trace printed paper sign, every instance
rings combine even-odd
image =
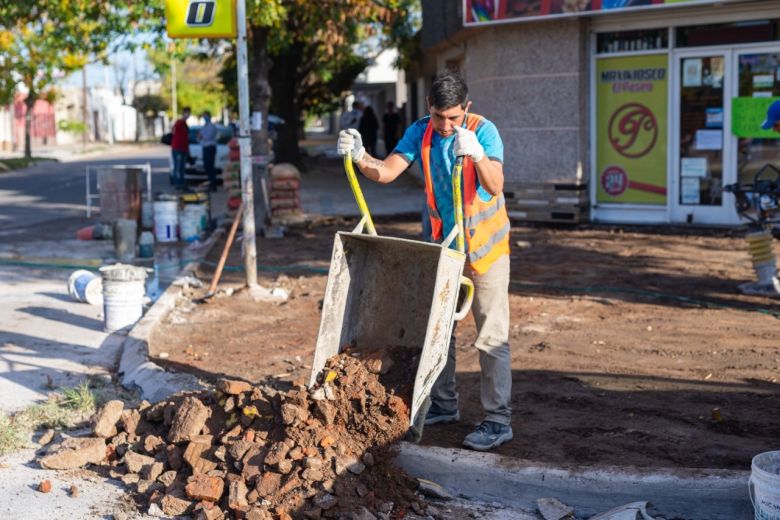
[[[697,58],[683,60],[683,87],[700,87],[702,84],[702,59]]]
[[[722,130],[697,130],[695,137],[695,149],[700,150],[722,150],[723,134]]]
[[[251,113],[250,125],[252,131],[260,131],[262,128],[262,112],[256,111]]]
[[[723,128],[723,108],[706,108],[705,111],[706,120],[705,125],[708,128]]]
[[[753,88],[772,88],[774,85],[774,76],[771,74],[763,74],[761,75],[757,75],[753,76]]]
[[[707,158],[701,157],[685,157],[681,159],[681,177],[707,177]]]
[[[700,179],[695,177],[683,177],[681,180],[681,204],[691,204],[695,205],[700,203]]]

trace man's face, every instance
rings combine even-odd
[[[466,109],[458,105],[445,109],[441,109],[433,106],[429,106],[433,128],[441,137],[450,137],[454,132],[453,126],[462,126]]]
[[[183,119],[185,119],[189,118],[190,114],[190,111],[188,110],[183,110],[182,115]]]

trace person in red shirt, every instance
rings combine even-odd
[[[190,107],[184,107],[182,111],[182,117],[175,122],[172,129],[172,139],[171,143],[173,163],[173,170],[171,174],[171,184],[177,188],[184,188],[184,174],[189,153],[189,129],[186,122],[191,112]]]

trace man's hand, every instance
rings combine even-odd
[[[479,142],[476,135],[473,131],[458,126],[454,126],[457,135],[454,145],[454,150],[455,156],[469,156],[475,164],[476,163],[480,162],[485,155],[484,148]]]
[[[346,156],[350,152],[353,162],[357,162],[362,158],[365,153],[365,149],[362,143],[362,138],[359,132],[355,129],[349,129],[340,131],[337,144],[337,153],[342,156]]]

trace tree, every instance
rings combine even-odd
[[[299,132],[304,113],[324,113],[336,107],[342,96],[370,61],[357,50],[358,43],[374,37],[378,47],[399,46],[412,37],[419,21],[414,12],[419,11],[419,0],[321,0],[314,2],[307,0],[254,0],[249,7],[248,22],[252,108],[263,112],[263,119],[267,120],[269,103],[273,106],[273,110],[287,122],[279,130],[279,144],[277,160],[299,162]],[[253,153],[264,153],[265,135],[253,136]]]
[[[0,80],[0,103],[6,104],[12,101],[21,88],[26,90],[25,143],[25,157],[31,158],[30,130],[34,103],[39,99],[53,100],[55,95],[54,82],[57,76],[83,68],[91,58],[102,58],[106,56],[112,41],[119,35],[126,34],[128,26],[143,15],[145,7],[132,2],[94,0],[33,0],[26,2],[0,2]]]

